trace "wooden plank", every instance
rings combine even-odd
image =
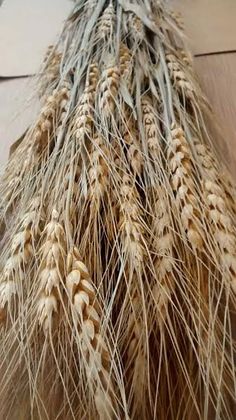
[[[236,74],[235,70],[236,66],[236,53],[226,53],[224,54],[208,56],[195,58],[195,67],[201,84],[203,89],[206,94],[213,109],[215,121],[219,129],[214,130],[214,139],[221,153],[223,159],[226,159],[232,172],[236,180]],[[219,131],[221,131],[222,135],[219,135]]]
[[[14,80],[2,81],[0,83],[0,110],[1,108],[0,117],[0,167],[6,163],[11,145],[19,138],[34,120],[37,114],[39,107],[39,103],[34,94],[34,87],[31,80],[26,79],[12,79]]]
[[[236,27],[235,23],[236,17],[236,0],[171,0],[171,4],[173,8],[181,12],[183,17],[187,35],[189,39],[190,46],[194,54],[203,54],[222,51],[236,50]]]

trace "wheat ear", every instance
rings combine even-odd
[[[109,67],[103,70],[101,79],[100,84],[100,109],[106,116],[111,115],[114,111],[115,107],[115,103],[118,92],[118,90],[120,79],[120,74],[118,66],[109,66]]]
[[[40,260],[41,262],[38,275],[39,283],[39,296],[37,312],[39,325],[43,328],[45,334],[52,331],[53,325],[53,319],[58,311],[60,302],[62,299],[64,278],[65,266],[65,232],[63,227],[59,222],[59,215],[55,208],[52,212],[51,221],[47,224],[43,233],[45,235],[45,239],[41,247],[40,254]]]
[[[230,278],[232,289],[236,295],[236,251],[235,228],[227,208],[224,192],[220,186],[209,180],[204,181],[204,191],[208,208],[208,214],[213,231],[214,238],[219,247],[220,264],[223,271],[226,270],[226,276]]]
[[[153,205],[153,212],[154,216],[151,230],[153,235],[154,264],[157,282],[153,287],[152,291],[157,313],[157,320],[161,328],[167,317],[169,300],[171,302],[171,297],[175,290],[175,277],[174,272],[175,264],[174,253],[175,247],[174,236],[171,227],[171,222],[166,203],[166,195],[164,190],[161,186],[155,189],[154,193],[155,201]]]
[[[100,420],[113,418],[114,406],[112,399],[113,390],[112,387],[112,379],[110,375],[110,356],[108,348],[107,337],[103,336],[100,313],[100,308],[96,296],[96,292],[91,279],[87,268],[81,259],[78,249],[74,247],[67,257],[67,269],[66,286],[71,304],[72,314],[74,322],[78,329],[80,343],[80,347],[89,383],[92,389],[94,401]]]
[[[94,63],[89,66],[87,74],[87,80],[86,78],[85,88],[81,98],[76,112],[74,124],[75,132],[75,136],[78,141],[83,143],[85,139],[91,137],[92,133],[93,115],[93,111],[95,103],[95,96],[98,79],[98,66]]]
[[[30,204],[20,220],[19,225],[16,232],[13,236],[11,244],[11,254],[8,258],[1,273],[0,288],[0,306],[1,320],[6,319],[7,312],[11,312],[11,303],[13,296],[18,295],[21,289],[21,284],[24,280],[26,270],[33,256],[35,245],[40,233],[40,223],[44,217],[42,212],[40,216],[40,209],[41,205],[40,194],[31,200]]]
[[[198,206],[197,194],[192,174],[193,169],[190,149],[184,136],[184,132],[180,127],[173,125],[171,131],[168,144],[167,156],[171,177],[171,183],[175,196],[175,200],[178,210],[179,208],[182,225],[186,233],[187,237],[193,248],[201,250],[203,246],[203,241],[204,235],[201,226],[200,212]]]
[[[114,27],[115,19],[114,7],[112,1],[110,1],[109,5],[106,7],[100,19],[99,24],[98,34],[105,40],[110,39],[108,38],[112,35]]]

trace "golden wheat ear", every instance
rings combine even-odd
[[[49,46],[37,79],[41,108],[38,116],[9,160],[0,182],[0,402],[0,419],[65,420],[78,419],[125,420],[188,420],[233,419],[236,406],[235,338],[234,333],[236,293],[236,239],[235,232],[236,198],[234,182],[218,158],[205,123],[205,114],[211,113],[210,108],[196,78],[192,59],[184,45],[183,24],[180,17],[168,9],[167,1],[76,0],[73,9],[55,46]]]

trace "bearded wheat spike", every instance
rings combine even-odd
[[[171,11],[170,14],[171,17],[175,23],[178,28],[182,31],[184,30],[184,24],[183,19],[181,13],[175,11]]]
[[[53,130],[56,119],[60,120],[62,113],[65,112],[67,102],[69,98],[69,91],[68,87],[63,87],[58,90],[55,89],[51,95],[47,99],[45,105],[41,110],[40,115],[33,131],[32,135],[26,137],[19,149],[13,158],[11,165],[14,163],[14,170],[12,170],[12,166],[7,168],[6,173],[6,179],[8,183],[8,188],[4,200],[11,202],[12,195],[17,191],[23,180],[32,170],[37,168],[38,163],[42,160],[44,152],[48,151],[48,147],[50,143],[51,136],[53,135]]]
[[[126,113],[125,114],[126,118],[125,119],[125,124],[123,136],[125,142],[127,147],[127,157],[131,167],[135,174],[141,175],[143,164],[143,157],[141,153],[140,146],[139,134],[133,118]]]
[[[95,103],[95,96],[98,79],[98,66],[94,63],[89,66],[84,91],[80,100],[77,110],[75,118],[75,136],[78,141],[84,140],[87,137],[91,137],[92,133],[93,115],[93,111]]]
[[[96,133],[93,139],[93,145],[90,158],[91,160],[91,165],[88,174],[90,188],[89,193],[91,201],[91,206],[94,207],[94,204],[98,211],[100,204],[101,200],[108,185],[108,167],[106,161],[108,154],[108,150],[104,143],[103,138]]]
[[[151,158],[153,159],[158,158],[158,160],[160,156],[160,152],[161,148],[159,142],[159,137],[157,121],[156,115],[155,115],[153,106],[149,97],[147,95],[142,98],[141,105],[142,105],[143,123],[144,126],[148,149],[150,153]]]
[[[131,12],[131,13],[128,14],[128,25],[131,37],[132,37],[132,39],[135,43],[138,41],[140,42],[144,40],[145,39],[144,26],[140,18],[135,14]]]
[[[122,179],[122,184],[120,190],[120,199],[119,220],[119,224],[122,237],[123,251],[125,255],[128,255],[130,265],[136,270],[140,270],[143,260],[144,256],[143,239],[143,230],[142,226],[140,222],[141,216],[141,212],[139,207],[137,203],[137,193],[133,184],[129,176],[125,174]]]
[[[114,7],[112,1],[111,1],[104,11],[101,17],[99,24],[99,27],[98,34],[103,37],[102,38],[106,39],[110,37],[112,35],[115,18]]]
[[[131,81],[133,64],[133,59],[132,54],[130,50],[125,43],[121,43],[119,55],[120,59],[120,73],[121,79],[126,81],[128,87],[130,90],[131,85]]]
[[[230,278],[231,286],[236,295],[236,248],[235,229],[230,215],[227,209],[224,192],[219,185],[209,180],[204,182],[204,190],[208,207],[208,213],[211,225],[214,233],[214,237],[219,247],[220,263],[223,270],[226,270],[226,276]]]
[[[171,130],[171,134],[169,138],[167,156],[171,177],[171,185],[176,196],[175,201],[180,213],[182,225],[186,233],[187,237],[193,248],[201,250],[203,246],[203,241],[204,235],[201,226],[201,220],[199,208],[198,209],[197,194],[192,175],[192,171],[193,169],[190,149],[184,135],[184,133],[181,127],[173,125]]]
[[[19,222],[19,227],[13,237],[11,244],[11,254],[7,260],[1,273],[0,288],[0,319],[3,321],[6,317],[7,313],[7,309],[11,304],[12,298],[19,293],[19,286],[24,280],[25,272],[33,256],[35,243],[40,233],[39,224],[40,223],[39,216],[39,210],[41,205],[40,194],[32,199],[28,208]]]
[[[43,75],[40,81],[39,92],[41,96],[49,89],[54,85],[54,82],[58,81],[60,77],[60,63],[62,58],[62,54],[56,50],[55,49],[53,45],[50,45],[47,50],[44,60],[44,68]]]
[[[132,406],[131,412],[133,417],[140,414],[142,410],[142,406],[144,402],[146,389],[147,389],[147,373],[145,368],[146,364],[145,353],[143,346],[144,331],[142,321],[142,307],[141,300],[137,293],[130,301],[132,307],[132,311],[129,316],[127,326],[127,341],[128,339],[127,348],[128,346],[127,355],[127,382],[128,392],[131,396]]]
[[[223,168],[221,168],[216,158],[212,152],[209,146],[205,144],[200,142],[198,138],[194,138],[194,143],[196,152],[200,166],[200,169],[203,177],[212,182],[218,185],[218,188],[221,188],[221,196],[225,196],[225,199],[228,206],[234,213],[235,209],[235,189],[233,185],[229,182],[229,178],[227,174],[223,172]]]
[[[184,49],[180,49],[179,52],[179,54],[182,59],[183,64],[187,67],[190,72],[193,72],[193,61],[191,55]]]
[[[154,261],[154,267],[156,274],[157,283],[153,286],[152,292],[158,316],[158,322],[161,327],[165,320],[168,309],[168,304],[175,289],[174,270],[174,249],[175,247],[173,234],[170,228],[171,224],[170,218],[166,204],[164,192],[160,186],[155,192],[155,201],[154,205],[155,215],[152,228],[153,238],[154,243],[153,246],[155,254]]]
[[[38,275],[39,283],[39,294],[38,308],[37,312],[39,325],[43,327],[45,334],[51,331],[53,326],[53,316],[58,312],[60,299],[63,293],[63,289],[62,285],[63,281],[65,266],[65,233],[63,227],[58,221],[59,217],[58,212],[54,209],[52,213],[51,221],[46,226],[44,231],[45,237],[40,253],[41,255],[41,264]]]
[[[118,92],[118,90],[120,79],[120,74],[119,70],[117,66],[112,66],[103,70],[102,76],[100,84],[100,110],[105,114],[103,115],[108,115],[113,113],[115,108],[115,103]]]
[[[113,392],[112,387],[112,379],[109,372],[110,356],[107,344],[107,337],[102,335],[101,328],[100,310],[98,304],[94,287],[87,268],[80,258],[79,251],[75,246],[67,257],[67,269],[66,286],[71,305],[73,318],[79,332],[80,345],[84,360],[88,380],[92,390],[95,404],[100,420],[113,418],[113,410],[114,404],[111,396]]]
[[[170,75],[171,79],[174,85],[179,93],[182,94],[184,93],[188,99],[193,100],[196,96],[196,92],[195,87],[191,80],[188,77],[184,70],[181,66],[179,61],[176,55],[175,56],[173,52],[166,54],[166,57],[167,65]]]

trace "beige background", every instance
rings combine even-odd
[[[73,3],[69,0],[4,0],[0,10],[0,76],[15,76],[35,73],[38,69],[43,55],[48,45],[55,42],[58,34],[62,29],[63,23],[69,13]]]
[[[171,0],[176,9],[182,11],[185,23],[187,36],[191,40],[190,45],[193,52],[198,55],[204,54],[204,57],[195,57],[195,65],[200,81],[212,104],[217,122],[221,127],[223,135],[223,140],[216,136],[215,141],[221,144],[221,148],[236,178],[236,53],[228,53],[228,51],[236,50],[236,0]],[[34,73],[38,68],[46,48],[56,37],[72,5],[70,0],[5,0],[0,8],[0,75],[16,75]],[[0,81],[0,167],[6,160],[10,144],[20,137],[24,131],[34,118],[37,110],[37,102],[33,97],[33,88],[28,79],[16,79],[12,81]],[[222,50],[224,54],[217,55]]]

